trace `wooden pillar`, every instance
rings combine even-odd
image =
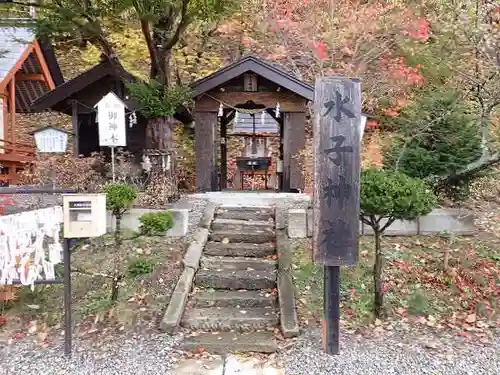
[[[217,112],[201,112],[195,111],[194,115],[195,123],[195,142],[196,164],[196,185],[197,191],[205,192],[206,191],[217,191],[216,159],[216,148],[215,131],[217,123]]]
[[[73,144],[73,156],[78,157],[79,155],[79,129],[78,108],[78,103],[76,100],[72,100],[72,122]]]
[[[222,117],[220,123],[220,181],[220,186],[221,190],[223,189],[227,189],[227,129],[228,117]]]
[[[12,151],[14,148],[15,138],[15,132],[16,110],[15,89],[15,76],[13,76],[10,82],[9,91],[10,113],[10,139],[12,147]]]
[[[284,114],[284,121],[283,130],[284,134],[283,141],[283,150],[284,154],[283,167],[283,191],[287,192],[291,189],[297,189],[304,190],[304,180],[300,164],[294,156],[305,147],[305,130],[306,116],[305,112],[288,112]]]

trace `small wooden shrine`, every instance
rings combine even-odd
[[[307,103],[313,100],[314,90],[312,86],[300,80],[278,67],[257,57],[249,55],[192,84],[194,95],[195,142],[196,152],[196,183],[198,191],[215,191],[230,188],[253,190],[256,175],[264,181],[263,188],[281,191],[303,191],[304,181],[299,163],[296,157],[297,153],[304,148],[306,139],[305,127]],[[228,144],[236,137],[244,138],[242,155],[228,155]],[[227,162],[235,159],[235,163]]]

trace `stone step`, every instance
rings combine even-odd
[[[217,218],[212,222],[211,229],[214,230],[222,230],[222,231],[231,229],[232,230],[242,230],[265,229],[274,229],[274,221],[272,218],[267,221],[259,220],[249,220],[227,219]]]
[[[271,272],[267,271],[257,270],[250,271],[246,270],[231,271],[225,270],[218,271],[213,269],[201,269],[196,273],[195,280],[195,285],[200,288],[226,289],[231,290],[245,289],[248,290],[271,289],[276,287],[277,275],[277,271],[275,270]]]
[[[219,290],[210,289],[206,290],[201,290],[192,296],[189,305],[193,307],[234,307],[238,308],[259,307],[277,307],[278,301],[277,296],[265,291],[243,290]]]
[[[265,308],[239,308],[231,307],[223,308],[213,307],[211,308],[197,308],[187,309],[184,313],[181,323],[184,328],[195,330],[212,331],[238,331],[242,332],[254,330],[261,330],[276,327],[279,323],[279,313],[276,309],[271,307]]]
[[[244,220],[258,220],[267,221],[270,219],[274,218],[275,211],[273,207],[243,207],[237,206],[235,207],[220,207],[216,212],[215,218],[225,219]]]
[[[276,254],[276,248],[275,244],[271,243],[258,244],[244,243],[229,243],[225,244],[221,242],[208,242],[205,247],[203,253],[205,255],[219,256],[234,257],[238,256],[247,257],[254,257],[261,258],[272,255]]]
[[[277,261],[273,260],[262,259],[247,257],[232,257],[210,256],[205,256],[201,258],[200,268],[205,269],[211,269],[219,271],[241,271],[248,270],[246,271],[260,270],[270,272],[276,271]]]
[[[253,229],[246,231],[240,231],[242,232],[231,230],[215,231],[211,233],[209,238],[211,241],[215,241],[220,242],[225,241],[234,242],[232,243],[244,242],[256,244],[266,243],[275,241],[275,232],[271,229],[263,230],[265,229],[259,229],[257,230]]]
[[[214,355],[224,355],[233,352],[245,353],[249,352],[266,353],[275,353],[278,349],[278,345],[272,332],[250,332],[246,333],[226,332],[220,332],[216,334],[212,333],[202,333],[195,336],[189,336],[184,339],[181,345],[181,350],[198,353],[202,350]]]

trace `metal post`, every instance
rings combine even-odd
[[[114,184],[115,182],[115,152],[114,147],[111,147],[111,153],[112,171],[112,180]]]
[[[324,312],[326,323],[326,350],[327,354],[332,354],[339,355],[340,323],[340,266],[324,266]]]
[[[71,277],[70,254],[70,245],[71,239],[64,239],[63,244],[63,252],[64,274],[64,334],[65,338],[64,347],[64,352],[66,356],[71,356],[72,348],[72,333],[71,298],[72,294],[71,289]]]

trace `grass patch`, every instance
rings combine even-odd
[[[157,320],[167,305],[181,271],[181,260],[185,250],[184,241],[157,236],[150,237],[142,236],[130,232],[125,234],[121,249],[117,251],[111,236],[107,235],[94,239],[90,244],[77,246],[72,252],[72,288],[73,318],[77,331],[105,327],[137,326],[148,325]],[[27,287],[18,288],[18,300],[0,305],[0,314],[6,317],[9,324],[0,327],[0,331],[21,329],[34,320],[47,327],[60,327],[63,319],[63,285],[51,285],[49,286],[36,286],[34,292]],[[118,299],[114,304],[111,300],[111,279],[101,275],[112,275],[117,266],[124,278],[120,284]],[[62,275],[62,267],[58,266],[55,273]]]
[[[475,237],[450,237],[442,236],[383,237],[383,245],[385,257],[384,271],[385,313],[387,320],[410,320],[417,317],[423,317],[445,321],[449,319],[462,321],[471,320],[470,314],[476,314],[477,318],[494,325],[499,318],[500,282],[500,246],[493,240]],[[365,236],[360,239],[360,252],[359,261],[356,267],[343,267],[341,273],[341,306],[344,319],[354,326],[362,326],[372,321],[373,293],[373,279],[372,275],[374,246],[372,237]],[[302,322],[319,322],[323,315],[323,267],[312,262],[310,241],[304,240],[296,243],[294,251],[294,278],[297,291],[299,312]],[[444,270],[445,253],[448,253],[448,269]]]

